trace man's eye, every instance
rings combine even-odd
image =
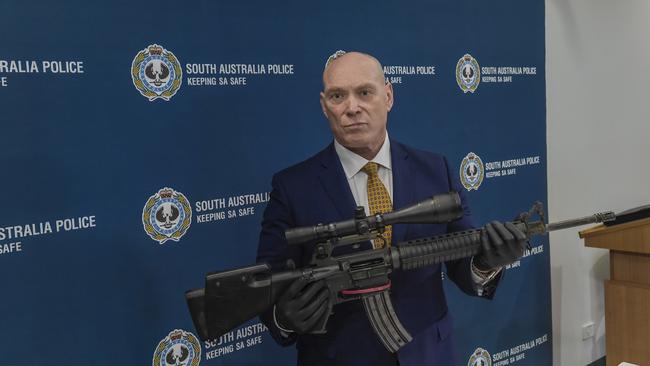
[[[370,90],[366,89],[362,90],[361,90],[360,94],[363,96],[368,96],[372,94]]]

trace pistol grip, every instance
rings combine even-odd
[[[327,333],[327,325],[329,318],[332,313],[333,306],[333,302],[331,299],[328,301],[328,305],[327,309],[324,314],[319,321],[316,326],[311,332],[310,330],[310,334],[323,334]]]

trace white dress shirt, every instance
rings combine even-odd
[[[370,161],[353,152],[345,147],[335,140],[334,143],[336,152],[340,160],[353,196],[357,206],[363,206],[366,211],[366,215],[370,215],[368,206],[367,185],[368,175],[360,170],[369,162],[374,162],[378,164],[378,176],[380,180],[386,188],[392,201],[393,201],[393,183],[392,168],[390,150],[390,141],[387,134],[385,140],[376,156]]]

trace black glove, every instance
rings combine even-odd
[[[304,334],[310,332],[319,322],[324,316],[329,316],[329,314],[325,314],[328,309],[329,297],[329,292],[323,280],[313,282],[309,282],[304,279],[296,279],[289,287],[279,299],[275,309],[276,320],[279,326],[287,330],[293,331],[298,334]]]
[[[481,249],[478,255],[474,256],[474,265],[480,270],[484,271],[496,269],[516,261],[523,256],[526,247],[528,243],[525,234],[510,222],[506,222],[505,225],[498,221],[493,221],[490,223],[486,224],[481,234]]]

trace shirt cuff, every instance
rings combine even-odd
[[[499,268],[488,271],[482,271],[477,268],[474,264],[474,256],[471,259],[471,274],[475,290],[479,296],[482,296],[486,285],[491,281],[502,271],[503,267],[499,267]]]
[[[274,304],[273,311],[273,320],[275,325],[280,331],[281,336],[285,338],[288,338],[292,332],[293,334],[294,332],[292,330],[286,329],[280,325],[278,321],[277,322],[276,311],[276,307]]]

